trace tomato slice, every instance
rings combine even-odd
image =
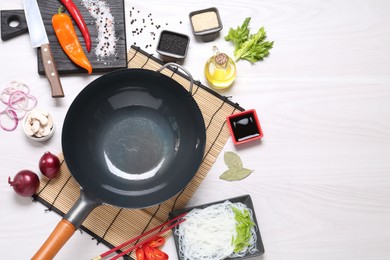
[[[154,260],[154,255],[153,248],[149,246],[144,246],[144,253],[147,260]]]
[[[157,238],[147,243],[147,246],[149,246],[153,248],[158,247],[159,247],[165,244],[165,240],[166,241],[164,237],[158,236],[159,237],[155,237]]]
[[[168,260],[169,257],[168,256],[166,253],[157,248],[148,246],[145,246],[144,249],[146,260]]]
[[[139,260],[146,260],[145,257],[145,253],[143,249],[144,248],[138,247],[136,250],[135,255],[136,253],[136,259]]]
[[[157,248],[153,248],[154,258],[154,260],[168,260],[169,257],[168,256],[166,253]]]

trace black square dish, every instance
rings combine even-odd
[[[164,62],[176,62],[177,60],[184,59],[186,56],[189,44],[189,38],[187,35],[167,30],[163,30],[160,34],[160,39],[159,37],[158,45],[156,50],[161,56]]]
[[[264,254],[264,248],[260,233],[259,227],[253,205],[251,197],[248,195],[244,195],[242,196],[236,197],[219,201],[214,202],[196,206],[177,210],[169,213],[170,218],[172,219],[182,214],[190,211],[195,208],[201,209],[207,207],[211,205],[222,203],[228,200],[233,203],[237,203],[238,202],[242,203],[252,210],[253,216],[253,220],[256,226],[256,232],[257,238],[256,245],[257,251],[252,254],[248,254],[242,257],[226,258],[227,259],[246,259],[262,255]],[[174,229],[173,231],[173,235],[178,256],[179,259],[181,259],[179,252],[179,245],[178,236],[174,234]]]
[[[221,19],[217,8],[213,7],[205,9],[194,11],[189,14],[189,16],[191,23],[192,30],[194,35],[201,38],[205,42],[209,42],[215,40],[219,34],[223,27]]]

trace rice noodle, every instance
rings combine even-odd
[[[202,209],[192,209],[185,217],[186,220],[175,229],[175,235],[177,235],[179,242],[179,251],[180,259],[187,260],[217,260],[245,255],[256,251],[256,229],[252,228],[251,233],[250,246],[245,248],[240,252],[234,252],[235,247],[231,241],[237,236],[235,214],[232,209],[233,206],[241,210],[245,209],[249,210],[252,218],[252,212],[243,203],[231,203],[229,200],[222,203],[212,205]]]

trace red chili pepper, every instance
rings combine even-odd
[[[145,256],[147,260],[168,260],[169,257],[168,256],[166,253],[157,248],[153,248],[149,246],[145,246],[144,249]]]
[[[136,259],[139,260],[145,260],[145,253],[142,247],[138,247],[136,250],[135,255],[136,253]]]
[[[158,236],[159,237],[155,237],[157,238],[147,243],[147,246],[149,246],[153,248],[158,247],[159,247],[165,244],[165,240],[166,241],[164,237]]]
[[[92,43],[91,44],[91,39],[89,31],[87,26],[79,10],[72,0],[60,0],[60,1],[66,8],[78,26],[84,38],[86,46],[88,52],[90,52]]]

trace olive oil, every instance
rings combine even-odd
[[[220,53],[216,47],[214,46],[215,55],[208,59],[205,65],[205,76],[207,80],[211,86],[217,89],[222,89],[230,87],[233,83],[236,77],[236,68],[235,63],[229,56],[224,53]]]

